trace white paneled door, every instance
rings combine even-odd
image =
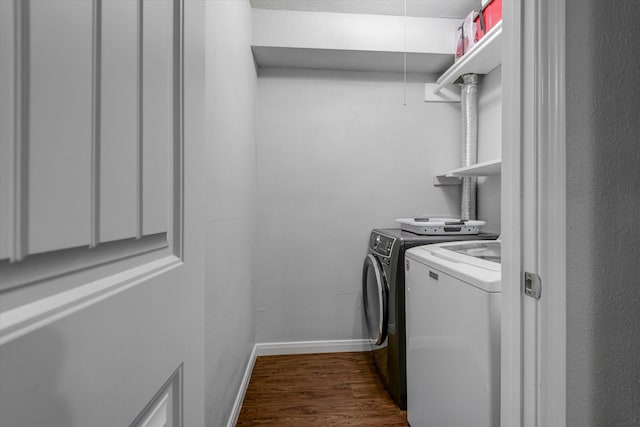
[[[77,259],[76,269],[112,260],[117,252],[125,257],[171,245],[180,232],[171,227],[180,185],[180,150],[179,17],[179,2],[172,0],[100,0],[84,1],[62,0],[26,0],[22,1],[2,1],[0,99],[1,140],[0,197],[0,262],[10,262],[43,264],[50,254],[66,251]],[[25,273],[24,281],[12,275],[10,287],[36,280]],[[22,267],[12,267],[12,273]]]
[[[204,300],[202,209],[199,189],[204,135],[204,66],[205,7],[204,2],[175,0],[0,0],[0,426],[86,427],[139,425],[179,427],[204,425]],[[184,110],[189,112],[189,126],[183,127]],[[189,140],[188,154],[183,150],[184,138]],[[169,394],[162,384],[172,384]],[[144,418],[146,424],[131,424]]]

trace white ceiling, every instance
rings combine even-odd
[[[405,0],[250,0],[252,7],[257,8],[287,10],[370,14],[395,15],[405,15]],[[463,18],[473,9],[479,5],[480,0],[406,0],[407,15],[418,17],[451,18]]]

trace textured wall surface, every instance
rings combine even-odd
[[[205,147],[206,204],[205,209],[206,348],[205,355],[206,425],[213,427],[225,425],[237,394],[254,342],[254,321],[252,275],[255,240],[255,98],[257,79],[250,47],[251,35],[251,9],[248,1],[218,0],[207,2],[207,140]]]
[[[422,215],[459,215],[460,187],[433,187],[433,173],[458,167],[460,148],[460,104],[423,103],[425,77],[407,83],[407,107],[403,106],[402,76],[397,74],[287,70],[268,70],[261,70],[258,82],[257,152],[258,164],[258,221],[256,305],[257,342],[347,339],[364,338],[361,301],[361,270],[371,229],[379,227],[396,227],[395,218]]]
[[[627,426],[640,425],[640,278],[638,267],[640,248],[640,152],[638,141],[640,134],[640,81],[638,77],[640,58],[636,53],[640,47],[640,3],[632,0],[621,0],[614,2],[568,0],[567,5],[567,242],[567,426]]]

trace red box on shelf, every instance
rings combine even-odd
[[[502,19],[502,0],[487,0],[489,1],[484,1],[480,12],[475,21],[476,23],[476,41],[480,40],[492,28]]]

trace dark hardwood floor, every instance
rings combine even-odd
[[[370,352],[354,352],[352,353],[334,353],[276,356],[262,356],[257,358],[238,421],[237,426],[250,426],[257,425],[309,427],[318,426],[407,426],[406,411],[401,411],[391,399],[379,379],[372,364]]]

